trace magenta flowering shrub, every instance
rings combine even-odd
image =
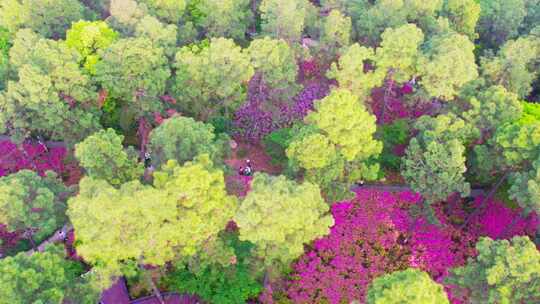
[[[397,86],[387,94],[386,101],[386,106],[384,102],[386,90],[385,87],[376,88],[372,92],[370,105],[372,112],[376,115],[378,123],[389,124],[398,119],[410,118],[412,119],[417,118],[423,115],[432,115],[438,108],[438,104],[431,102],[407,102],[405,98],[407,94],[408,90],[403,91],[399,86]]]
[[[23,235],[23,232],[19,231],[9,232],[5,224],[0,223],[0,254],[2,255],[8,250],[16,246],[19,240],[21,240]]]
[[[329,235],[315,241],[306,252],[292,266],[293,271],[286,291],[289,298],[295,303],[349,303],[354,300],[363,302],[367,288],[372,280],[382,274],[411,267],[422,269],[430,274],[434,280],[443,284],[450,268],[464,265],[468,258],[477,255],[474,246],[480,236],[500,237],[506,226],[516,219],[514,227],[504,238],[509,238],[515,235],[533,235],[538,224],[538,217],[534,214],[526,218],[520,218],[520,210],[512,210],[495,201],[489,201],[487,209],[462,230],[460,225],[468,215],[462,200],[456,199],[433,206],[440,225],[431,224],[423,217],[411,217],[408,210],[413,206],[420,207],[422,203],[421,198],[418,194],[407,192],[391,193],[367,189],[359,190],[353,200],[334,204],[331,210],[335,220],[335,224]],[[452,303],[462,303],[452,297],[452,286],[444,285]],[[477,208],[481,201],[478,197],[474,203]]]
[[[248,99],[246,103],[238,109],[234,115],[233,123],[235,130],[235,134],[238,138],[251,143],[257,143],[266,135],[277,129],[277,124],[274,120],[272,114],[269,110],[264,108],[265,104],[269,99],[270,90],[264,83],[260,74],[255,74],[249,82],[248,87]]]
[[[292,279],[287,291],[294,303],[328,303],[332,304],[349,303],[354,300],[363,302],[369,283],[375,278],[385,273],[407,268],[413,259],[408,243],[407,232],[399,231],[393,221],[393,217],[400,219],[406,218],[405,211],[399,207],[402,203],[401,199],[417,199],[414,195],[399,197],[386,192],[364,191],[359,191],[352,201],[339,203],[332,206],[331,211],[335,220],[335,224],[331,229],[330,235],[315,241],[311,249],[302,256],[293,266]]]
[[[22,149],[19,149],[16,144],[9,141],[0,141],[0,176],[7,175],[25,169],[32,170],[43,176],[46,170],[50,170],[54,171],[61,176],[65,173],[64,159],[66,155],[66,149],[62,147],[55,147],[49,148],[47,152],[43,146],[38,144],[32,144],[24,143]]]
[[[290,106],[282,108],[281,122],[280,125],[285,126],[291,125],[294,122],[303,120],[306,115],[311,111],[314,110],[314,101],[319,100],[327,96],[329,92],[330,88],[328,83],[322,82],[312,82],[306,84],[303,89],[295,98],[294,104]]]
[[[520,235],[526,235],[533,236],[535,233],[537,228],[540,223],[540,219],[537,214],[533,212],[526,217],[521,217],[522,211],[520,208],[513,210],[505,206],[500,202],[489,200],[485,211],[471,220],[469,225],[467,228],[470,234],[474,235],[476,237],[487,236],[493,239],[499,239],[503,238],[508,239],[514,236]],[[477,209],[481,204],[484,197],[479,196],[474,200],[474,205]],[[507,227],[512,227],[508,229]]]
[[[287,127],[296,121],[302,120],[306,116],[309,111],[313,110],[313,102],[326,96],[329,92],[329,84],[326,82],[312,82],[307,84],[301,92],[293,99],[292,103],[283,103],[278,105],[268,104],[271,100],[269,94],[271,93],[257,74],[250,81],[248,87],[248,101],[235,112],[234,119],[234,124],[236,136],[241,140],[256,144],[265,136],[280,128]]]

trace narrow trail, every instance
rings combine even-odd
[[[371,184],[365,184],[361,185],[356,185],[352,187],[351,186],[351,191],[355,191],[365,189],[382,191],[391,192],[401,192],[406,191],[415,192],[409,186],[405,185],[391,185]],[[471,189],[470,197],[486,196],[486,191],[482,189]]]

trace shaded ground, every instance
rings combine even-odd
[[[282,170],[279,166],[275,166],[271,164],[271,158],[267,155],[262,146],[245,143],[240,142],[236,148],[232,150],[232,156],[224,162],[236,172],[238,172],[239,167],[245,167],[247,158],[251,161],[254,172],[260,171],[265,172],[269,174],[276,175],[280,174]]]

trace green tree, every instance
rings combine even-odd
[[[50,235],[57,229],[63,225],[66,220],[65,213],[67,196],[70,192],[56,176],[54,172],[48,171],[46,176],[41,177],[32,171],[27,170],[23,170],[0,178],[0,223],[5,224],[8,231],[13,232],[17,231],[24,232],[27,237],[33,244],[38,243]]]
[[[223,171],[214,168],[208,156],[203,154],[192,162],[179,166],[172,160],[162,170],[154,173],[154,186],[145,186],[136,181],[129,182],[116,189],[104,181],[86,177],[81,180],[79,195],[69,200],[68,215],[77,233],[77,251],[86,261],[103,268],[121,270],[120,266],[132,263],[161,265],[178,257],[194,255],[202,244],[214,238],[225,226],[232,217],[236,208],[236,198],[226,194]]]
[[[37,32],[47,38],[59,39],[64,37],[66,30],[70,27],[72,22],[76,22],[84,18],[83,14],[85,13],[84,7],[76,0],[2,0],[0,3],[0,25],[5,27],[13,34],[22,28],[29,28]]]
[[[118,186],[126,182],[140,178],[143,172],[142,166],[137,160],[135,151],[131,147],[126,152],[122,145],[124,137],[116,134],[115,130],[109,129],[100,131],[88,137],[83,141],[75,145],[75,155],[81,165],[85,170],[88,176],[97,179],[105,180],[114,186]]]
[[[468,36],[473,42],[478,36],[476,29],[477,23],[480,17],[480,4],[475,0],[445,0],[441,14],[450,20],[452,29],[461,34]]]
[[[0,91],[5,89],[5,85],[7,81],[9,68],[9,51],[11,47],[11,36],[9,32],[4,28],[0,26]]]
[[[109,10],[110,16],[108,23],[116,30],[120,32],[126,36],[129,36],[133,34],[136,24],[146,15],[145,8],[140,5],[134,0],[110,0]]]
[[[348,13],[352,15],[356,25],[356,30],[361,41],[369,45],[377,45],[380,41],[381,33],[388,28],[394,28],[399,27],[408,23],[415,23],[425,32],[431,32],[435,26],[437,12],[442,8],[443,0],[430,1],[414,0],[379,0],[377,1],[352,1],[346,4]]]
[[[177,26],[172,24],[167,25],[162,23],[156,18],[147,15],[140,20],[135,27],[135,31],[134,35],[137,37],[146,38],[152,41],[153,45],[156,47],[162,48],[167,56],[172,58],[176,52],[177,38]]]
[[[143,91],[145,95],[152,96],[158,96],[164,93],[165,87],[165,82],[170,77],[170,72],[167,60],[162,49],[158,47],[152,47],[152,43],[149,39],[143,38],[129,38],[116,41],[108,48],[98,53],[103,59],[96,66],[96,80],[100,82],[105,89],[114,97],[128,101],[132,100],[138,91]]]
[[[374,140],[373,136],[376,130],[375,116],[369,113],[363,104],[350,91],[339,89],[331,92],[328,96],[321,100],[314,102],[315,111],[309,113],[305,120],[309,123],[317,126],[328,139],[335,145],[340,148],[341,153],[349,162],[356,159],[365,160],[380,153],[382,146],[379,141]]]
[[[504,42],[517,36],[519,27],[526,15],[525,4],[525,0],[480,0],[479,3],[481,8],[480,13],[480,17],[477,26],[477,30],[479,34],[480,40],[486,48],[496,49],[504,44]]]
[[[251,59],[251,63],[256,73],[262,75],[262,81],[273,91],[268,95],[273,99],[279,101],[285,101],[291,99],[300,89],[296,82],[298,72],[298,68],[293,50],[289,46],[284,40],[277,40],[266,37],[265,38],[253,40],[247,50]]]
[[[473,125],[469,124],[469,122],[452,113],[442,114],[435,117],[424,115],[417,120],[414,125],[414,128],[419,131],[418,137],[422,142],[427,143],[434,141],[444,142],[456,139],[467,146],[479,137],[479,130]]]
[[[187,47],[182,48],[176,55],[176,74],[174,90],[182,111],[206,119],[214,115],[220,115],[230,116],[245,101],[246,95],[245,86],[253,74],[253,68],[248,55],[230,39],[220,38],[210,40],[210,45],[201,49],[197,45],[191,48]]]
[[[484,90],[480,91],[474,96],[466,97],[469,110],[462,113],[464,120],[469,124],[479,129],[484,139],[491,138],[499,126],[516,120],[520,118],[522,114],[522,106],[516,94],[509,92],[502,86],[492,86]]]
[[[356,95],[363,99],[370,95],[373,88],[381,85],[386,75],[381,73],[383,70],[365,71],[364,68],[364,64],[375,59],[375,53],[373,49],[360,46],[357,42],[342,51],[342,53],[337,63],[332,63],[332,65],[326,76],[331,79],[335,79],[338,83],[340,88],[347,89]]]
[[[327,56],[331,61],[336,56],[339,50],[350,45],[351,41],[352,27],[352,22],[350,17],[343,15],[338,9],[334,9],[323,19],[321,28],[320,41],[322,55]]]
[[[450,303],[444,290],[443,286],[433,281],[426,272],[410,268],[403,271],[399,271],[384,275],[375,279],[371,284],[368,290],[367,299],[368,304],[421,304],[437,304]]]
[[[400,82],[406,82],[413,76],[417,75],[417,63],[418,59],[421,54],[420,47],[424,39],[424,35],[420,29],[414,24],[407,24],[394,29],[389,28],[384,31],[381,37],[382,41],[380,46],[376,51],[375,61],[376,63],[376,69],[380,69],[380,74],[385,76],[390,73],[393,80]]]
[[[71,29],[68,30],[66,34],[66,42],[67,46],[76,50],[81,55],[81,63],[88,72],[95,75],[95,65],[100,59],[97,52],[108,47],[118,38],[118,33],[108,27],[106,23],[102,21],[96,21],[92,22],[86,21],[79,21],[72,24]]]
[[[531,170],[523,172],[517,172],[511,175],[511,186],[508,192],[510,198],[516,200],[518,204],[523,210],[524,215],[533,212],[540,213],[540,203],[538,199],[540,196],[540,160],[536,159],[532,164]]]
[[[197,25],[201,26],[207,37],[222,37],[231,38],[238,42],[244,41],[248,27],[253,17],[249,0],[200,0],[197,4],[197,9],[204,13]]]
[[[299,42],[304,29],[311,4],[308,0],[293,0],[289,1],[271,0],[262,0],[259,9],[261,17],[261,26],[262,34],[277,39],[283,39],[290,43]]]
[[[265,265],[269,266],[276,262],[285,265],[303,253],[305,244],[328,233],[330,228],[333,224],[333,218],[328,214],[329,208],[320,195],[319,187],[308,182],[301,184],[289,180],[283,176],[275,177],[257,172],[252,182],[252,189],[247,195],[234,218],[240,230],[240,240],[250,241],[255,244],[255,254],[264,260]]]
[[[182,0],[140,0],[139,2],[143,3],[147,6],[149,13],[157,17],[164,22],[172,24],[178,24],[180,20],[184,14],[187,6],[188,1]]]
[[[419,58],[418,65],[419,72],[422,77],[420,83],[430,96],[447,100],[453,99],[457,94],[462,86],[478,77],[478,72],[473,51],[475,46],[466,36],[454,33],[444,33],[433,37],[427,42],[425,54]]]
[[[418,138],[413,138],[409,144],[403,163],[402,175],[413,190],[421,193],[425,200],[427,206],[444,200],[451,194],[457,192],[464,197],[468,195],[470,191],[470,185],[465,180],[464,174],[467,169],[465,165],[465,148],[461,142],[456,139],[444,142],[433,141],[427,142],[421,142]]]
[[[374,134],[376,130],[375,117],[369,113],[363,104],[359,102],[358,98],[349,91],[342,89],[331,91],[327,97],[315,102],[315,111],[311,112],[305,119],[307,125],[292,131],[294,135],[286,151],[290,167],[295,171],[304,170],[304,176],[306,180],[318,184],[329,201],[333,201],[346,198],[352,184],[362,179],[373,180],[378,177],[379,165],[375,162],[382,149],[382,143],[374,139]]]
[[[30,255],[22,252],[12,257],[7,257],[0,260],[0,303],[4,304],[23,303],[62,303],[65,301],[87,304],[94,303],[98,300],[100,290],[94,289],[91,285],[91,280],[80,277],[85,272],[81,264],[66,259],[63,247],[59,246],[48,246],[44,252],[37,252]]]
[[[228,138],[224,135],[216,136],[212,125],[196,121],[188,117],[174,117],[167,120],[150,133],[149,148],[152,152],[152,160],[158,169],[169,160],[175,160],[181,164],[187,161],[193,160],[197,155],[205,153],[209,155],[215,164],[222,164],[228,144]]]
[[[13,46],[10,51],[10,66],[18,73],[18,81],[9,81],[7,89],[0,97],[0,132],[12,135],[18,142],[33,133],[39,133],[53,139],[64,140],[71,144],[80,140],[99,128],[97,106],[94,101],[97,97],[96,90],[93,86],[89,76],[82,72],[79,67],[80,57],[75,50],[68,48],[64,43],[40,38],[29,30],[21,30],[16,35]]]
[[[478,256],[474,259],[470,259],[465,266],[452,269],[451,274],[447,282],[458,287],[454,295],[459,296],[471,303],[535,303],[540,301],[540,253],[528,238],[523,236],[515,237],[510,240],[493,240],[489,238],[481,238],[476,245]]]
[[[196,294],[209,303],[231,304],[244,303],[250,299],[255,297],[263,290],[262,285],[257,279],[252,270],[251,263],[251,253],[253,246],[250,242],[238,240],[238,233],[223,233],[220,239],[223,246],[227,246],[232,250],[230,258],[227,254],[223,255],[223,251],[218,249],[216,252],[227,258],[229,259],[223,264],[214,262],[199,268],[195,271],[184,265],[177,265],[174,271],[164,280],[170,289],[176,290],[180,293],[185,293]]]
[[[481,69],[482,75],[488,84],[504,86],[508,91],[515,93],[521,98],[527,97],[532,89],[532,84],[538,75],[538,58],[540,58],[540,37],[527,36],[506,42],[499,51],[497,56],[488,56],[481,58]]]

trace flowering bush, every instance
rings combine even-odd
[[[522,213],[520,208],[513,210],[496,201],[490,200],[488,202],[484,212],[471,219],[467,230],[477,238],[481,236],[486,236],[494,239],[509,238],[518,235],[534,235],[538,226],[540,225],[540,219],[536,213],[532,212],[526,217],[521,216]],[[474,200],[474,207],[479,208],[484,198],[481,195]]]
[[[277,129],[289,126],[296,121],[302,120],[306,116],[309,111],[313,110],[313,101],[321,99],[327,95],[329,91],[329,84],[322,82],[314,82],[307,84],[301,92],[294,98],[292,103],[283,102],[279,104],[271,104],[270,91],[259,76],[255,75],[250,81],[248,87],[248,101],[241,107],[236,112],[234,116],[234,126],[236,130],[236,135],[246,141],[253,143],[258,143],[265,136]]]
[[[368,286],[373,279],[383,274],[411,267],[427,271],[438,283],[443,283],[451,268],[464,265],[468,258],[476,255],[475,244],[480,236],[497,237],[517,217],[514,227],[506,236],[533,234],[538,224],[538,217],[534,215],[524,218],[519,217],[520,211],[512,210],[495,201],[488,202],[488,208],[462,230],[457,223],[463,223],[467,213],[461,200],[451,200],[447,203],[434,205],[434,209],[441,225],[430,224],[424,217],[413,218],[407,210],[419,209],[421,202],[421,196],[409,192],[391,193],[372,190],[359,190],[353,200],[334,204],[331,211],[336,222],[329,235],[317,240],[294,265],[287,291],[288,297],[295,303],[349,303],[354,300],[364,302],[365,294]],[[462,303],[452,296],[452,286],[446,285],[445,288],[453,304]],[[474,203],[477,208],[481,201],[478,197]]]
[[[42,145],[36,144],[36,145],[25,143],[20,150],[17,145],[9,141],[2,141],[0,144],[0,176],[6,175],[25,169],[33,170],[44,176],[45,171],[50,170],[54,171],[60,175],[63,175],[65,169],[63,160],[66,155],[66,149],[59,147],[50,148],[47,153]]]
[[[408,102],[406,99],[407,92],[403,92],[398,86],[392,90],[387,94],[386,103],[386,107],[384,107],[384,98],[386,89],[384,86],[373,90],[372,92],[370,105],[373,113],[377,116],[378,123],[385,123],[386,124],[391,123],[397,119],[410,118],[417,118],[423,115],[432,113],[436,110],[438,105],[436,103],[424,102]]]
[[[407,235],[397,229],[393,222],[392,213],[400,214],[402,218],[406,217],[405,212],[397,207],[401,199],[417,199],[413,196],[401,198],[388,193],[368,191],[359,191],[353,200],[333,205],[331,211],[336,221],[329,235],[314,242],[312,249],[303,255],[293,267],[293,278],[288,289],[288,296],[296,303],[317,303],[328,302],[332,304],[349,303],[355,300],[363,302],[369,283],[375,278],[387,272],[407,269],[412,258],[409,247],[405,242]]]

